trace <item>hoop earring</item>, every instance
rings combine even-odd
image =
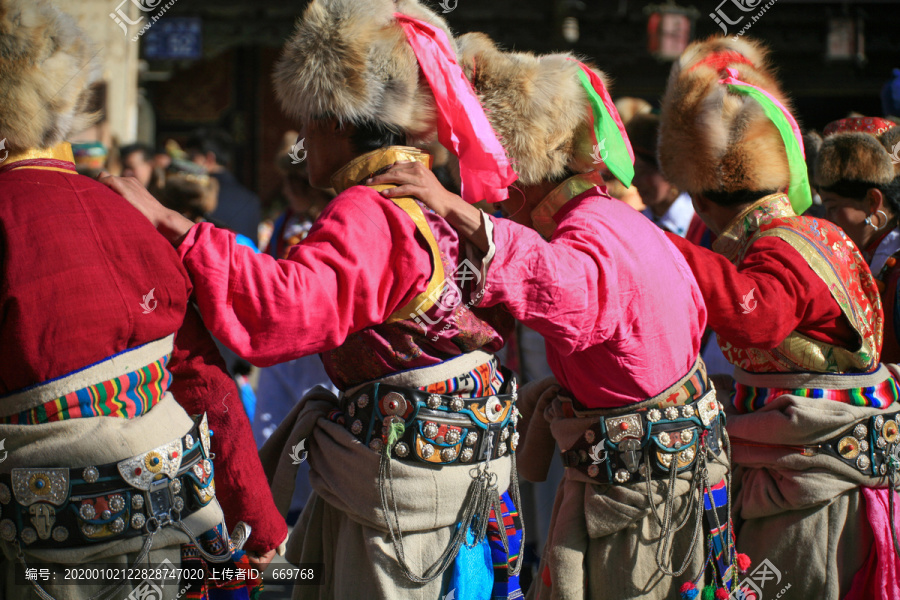
[[[887,215],[884,211],[880,210],[876,210],[876,214],[879,214],[883,216],[884,220],[883,224],[882,224],[875,229],[880,230],[883,228],[888,224],[889,220]]]

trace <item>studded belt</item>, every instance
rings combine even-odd
[[[15,468],[8,474],[0,474],[0,538],[8,542],[18,541],[28,548],[53,548],[81,546],[95,542],[106,542],[150,533],[181,519],[207,505],[214,497],[213,467],[210,456],[208,423],[205,413],[188,433],[168,443],[136,456],[115,463],[81,468]]]
[[[867,476],[882,477],[893,471],[900,470],[900,415],[900,411],[886,414],[874,416],[849,428],[840,434],[819,445],[804,446],[800,447],[801,453],[808,456],[823,453],[836,458]]]
[[[483,397],[465,398],[435,394],[416,389],[379,383],[366,384],[351,395],[341,395],[341,405],[347,429],[358,439],[378,453],[383,450],[389,427],[394,424],[403,425],[403,434],[393,448],[392,456],[402,460],[438,465],[461,463],[471,464],[501,457],[510,451],[515,451],[519,435],[514,431],[519,416],[515,403],[517,397],[515,377],[508,371],[500,394]]]
[[[668,479],[672,466],[680,473],[691,468],[701,450],[719,454],[724,414],[715,398],[715,389],[710,389],[700,398],[680,406],[657,406],[618,416],[600,417],[590,424],[582,437],[570,448],[562,452],[563,465],[578,470],[598,483],[627,484],[645,480],[649,473],[651,480]]]

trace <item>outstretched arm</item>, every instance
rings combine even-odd
[[[303,242],[294,247],[286,260],[277,260],[236,243],[234,234],[207,223],[193,225],[185,232],[183,223],[153,199],[144,189],[136,190],[129,186],[124,197],[149,218],[168,239],[178,242],[177,251],[192,280],[195,297],[205,324],[214,336],[239,355],[257,366],[266,366],[338,347],[350,334],[385,321],[392,313],[426,288],[433,270],[430,255],[417,233],[415,222],[397,205],[368,188],[356,186],[339,195],[328,206]]]

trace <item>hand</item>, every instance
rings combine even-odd
[[[156,229],[165,236],[171,242],[176,245],[192,227],[194,223],[182,215],[165,207],[149,193],[137,179],[132,177],[118,177],[108,175],[100,177],[99,181],[120,195],[146,217]]]
[[[273,559],[276,553],[276,549],[272,549],[262,555],[252,552],[247,551],[247,557],[251,567],[258,569],[260,573],[263,573]]]
[[[453,209],[468,205],[462,198],[445,189],[440,183],[432,171],[426,167],[423,163],[414,161],[404,161],[395,163],[384,173],[371,178],[366,181],[366,185],[395,184],[399,187],[384,190],[380,193],[386,197],[413,196],[420,200],[440,216],[446,218]]]
[[[482,212],[466,202],[459,196],[445,189],[430,170],[421,162],[397,162],[384,173],[366,180],[366,185],[395,184],[399,187],[384,190],[380,193],[386,197],[412,196],[420,200],[440,216],[446,220],[461,234],[484,252],[488,250],[489,244],[482,218]]]

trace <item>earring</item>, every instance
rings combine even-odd
[[[879,230],[883,228],[888,224],[889,220],[887,215],[884,211],[880,210],[879,210],[875,213],[882,215],[884,219],[884,222],[878,227],[876,228]]]
[[[872,226],[871,218],[868,216],[867,216],[864,221],[867,226]]]

